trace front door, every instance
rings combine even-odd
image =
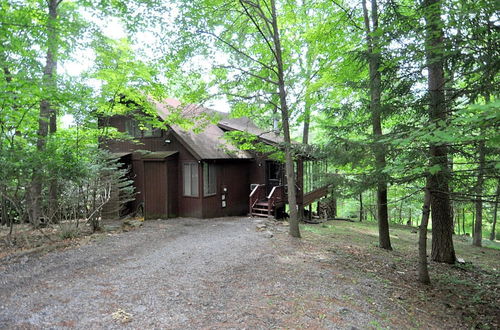
[[[164,218],[168,217],[168,202],[167,184],[168,186],[167,177],[167,162],[163,160],[160,161],[156,160],[154,161],[144,161],[144,214],[145,218]]]
[[[283,184],[283,166],[281,163],[274,161],[266,161],[266,191],[268,195],[271,191],[273,187],[278,186]]]

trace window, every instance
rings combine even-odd
[[[209,163],[203,163],[203,170],[204,192],[204,196],[208,196],[215,195],[216,193],[216,168],[215,164]]]
[[[128,121],[127,119],[125,126],[126,126],[126,130],[129,135],[135,138],[152,137],[161,137],[162,133],[161,129],[155,128],[148,124],[141,125],[140,126],[138,121],[134,119],[129,119]]]
[[[138,123],[137,121],[133,119],[128,119],[125,124],[127,133],[131,136],[137,138],[142,136],[142,133],[140,129],[139,128]]]
[[[142,132],[143,133],[143,137],[161,137],[162,135],[162,134],[161,130],[157,128],[153,128],[151,125],[147,124],[146,123],[145,128]]]
[[[198,195],[198,164],[194,162],[183,163],[183,180],[184,192],[184,196],[188,196],[197,197]]]

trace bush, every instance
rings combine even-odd
[[[59,224],[59,229],[58,236],[62,239],[71,239],[76,238],[79,236],[80,232],[79,228],[77,227],[75,223],[67,222],[63,222]]]

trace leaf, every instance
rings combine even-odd
[[[442,168],[441,166],[436,164],[436,165],[431,166],[428,170],[430,174],[434,175],[435,174],[439,172],[439,170],[440,172]]]

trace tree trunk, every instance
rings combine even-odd
[[[333,215],[332,213],[333,218],[336,218],[338,214],[337,213],[337,199],[335,198],[333,198],[331,204],[332,202],[332,211]]]
[[[472,235],[470,236],[474,237],[475,233],[475,212],[473,211],[470,213],[472,214],[472,218],[471,229]]]
[[[402,215],[403,211],[402,213],[403,207],[403,202],[401,202],[399,210],[399,221],[402,225],[403,223],[403,213]]]
[[[382,94],[380,67],[381,62],[380,53],[379,37],[375,34],[378,32],[378,8],[376,0],[371,0],[371,24],[366,4],[366,0],[362,0],[365,26],[366,31],[367,49],[369,58],[370,92],[370,109],[372,121],[373,136],[375,141],[373,148],[375,159],[375,164],[377,175],[377,202],[378,216],[379,238],[379,247],[390,250],[392,250],[389,233],[389,227],[387,201],[387,184],[385,176],[382,172],[386,165],[385,154],[385,146],[379,141],[382,137],[381,112],[381,92]],[[373,25],[373,30],[370,26]]]
[[[457,209],[456,216],[456,223],[458,231],[457,231],[459,236],[461,234],[460,227],[460,211],[461,210]]]
[[[304,116],[303,137],[302,141],[304,145],[307,145],[309,140],[310,117],[310,104],[309,95],[307,91],[306,92],[305,101]],[[304,207],[300,200],[299,196],[297,196],[298,208],[298,221],[301,221],[304,217]],[[301,192],[303,195],[304,191],[304,185],[302,185],[298,184],[299,188],[302,189]],[[308,67],[307,75],[309,75],[309,69]],[[298,178],[298,182],[299,180],[301,178]]]
[[[482,221],[483,205],[482,201],[483,187],[484,178],[485,156],[485,148],[484,141],[479,141],[478,146],[478,151],[479,163],[477,180],[476,187],[476,198],[475,205],[476,219],[473,240],[472,245],[480,247],[482,244]]]
[[[359,221],[362,222],[363,220],[364,209],[363,206],[363,197],[361,192],[359,195],[360,210],[359,208]]]
[[[497,183],[496,195],[494,204],[493,215],[493,220],[492,229],[490,235],[490,240],[492,240],[492,241],[496,239],[496,231],[497,215],[498,207],[500,192],[500,179]]]
[[[430,284],[430,278],[428,273],[427,250],[427,230],[429,217],[430,213],[431,195],[429,190],[427,186],[424,190],[424,201],[422,211],[422,218],[421,223],[419,227],[419,241],[418,246],[419,250],[419,254],[418,273],[419,281],[424,284]]]
[[[462,229],[464,235],[466,235],[466,230],[465,223],[466,219],[465,208],[464,206],[462,209],[462,227],[463,231]]]
[[[306,93],[305,101],[304,116],[303,136],[303,144],[307,145],[309,141],[310,118],[310,104],[309,95]]]
[[[54,93],[56,88],[55,76],[57,69],[57,60],[56,58],[58,46],[57,41],[58,34],[56,26],[57,16],[57,8],[59,4],[59,0],[48,0],[48,7],[49,13],[48,26],[46,62],[43,72],[42,85],[45,95],[49,94],[49,97],[41,100],[40,105],[36,146],[39,153],[42,153],[46,148],[47,138],[49,134],[49,129],[55,132],[56,122],[56,112],[50,99],[50,95]],[[34,168],[32,182],[30,192],[31,221],[34,226],[38,226],[41,215],[41,203],[40,203],[42,192],[42,175],[41,170],[38,166]],[[55,192],[51,191],[52,195]]]
[[[271,0],[271,4],[273,36],[273,41],[278,73],[278,83],[280,103],[282,124],[284,137],[285,149],[286,170],[288,193],[288,199],[290,210],[290,217],[289,221],[290,225],[289,232],[291,236],[300,238],[299,220],[298,219],[295,182],[294,163],[292,153],[289,123],[289,112],[287,104],[286,95],[284,75],[284,69],[282,55],[282,51],[276,12],[276,5],[275,0]]]
[[[453,264],[456,259],[452,237],[452,226],[453,220],[450,213],[449,178],[448,155],[447,146],[443,144],[430,144],[430,166],[439,166],[439,171],[429,176],[429,188],[431,195],[432,225],[432,260],[447,263]],[[444,90],[445,81],[444,76],[444,41],[441,15],[440,0],[424,0],[424,13],[426,25],[426,39],[425,48],[427,60],[429,103],[429,117],[431,124],[447,123],[447,117]]]

